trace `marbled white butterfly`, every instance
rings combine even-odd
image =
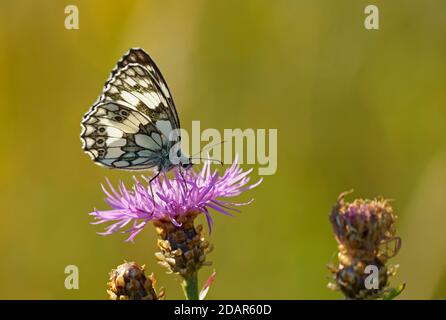
[[[166,172],[177,166],[187,169],[191,167],[191,159],[183,154],[180,149],[179,120],[172,96],[166,82],[155,63],[143,49],[133,48],[118,61],[105,85],[102,94],[97,101],[84,116],[81,125],[82,129],[81,136],[84,151],[98,164],[106,167],[131,170],[154,169],[157,173]]]

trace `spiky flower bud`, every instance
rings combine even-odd
[[[107,292],[111,300],[158,300],[163,298],[164,294],[163,290],[157,295],[154,286],[156,281],[152,273],[148,278],[144,272],[145,266],[140,266],[134,262],[126,262],[120,265],[115,269],[110,272],[110,282],[108,282],[108,288]]]
[[[382,297],[387,289],[389,277],[394,274],[395,267],[386,267],[387,260],[398,253],[401,243],[401,239],[395,236],[395,223],[396,217],[390,204],[389,200],[381,199],[367,200],[357,199],[350,203],[346,202],[343,198],[351,192],[344,192],[339,197],[330,215],[330,219],[339,249],[338,258],[339,264],[330,268],[333,274],[333,281],[328,287],[341,291],[348,299],[374,299]],[[370,276],[375,277],[376,286],[367,286],[367,282]],[[376,274],[370,274],[374,270]]]
[[[170,221],[164,220],[160,220],[154,221],[157,233],[159,237],[157,244],[160,251],[155,254],[156,258],[159,260],[159,264],[167,268],[169,273],[173,273],[181,275],[184,279],[191,278],[204,265],[210,265],[211,263],[206,261],[206,254],[212,250],[212,245],[203,238],[203,225],[194,226],[194,221],[198,213],[193,213],[179,217],[175,224]]]

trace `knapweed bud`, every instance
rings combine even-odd
[[[165,292],[161,291],[157,296],[154,286],[156,281],[152,273],[148,278],[144,272],[144,266],[140,266],[134,262],[126,262],[120,265],[115,269],[110,272],[110,282],[108,282],[108,288],[107,292],[111,300],[158,300],[163,298]]]
[[[350,203],[344,201],[344,197],[349,193],[342,193],[338,198],[338,200],[331,213],[330,219],[337,241],[343,247],[342,250],[352,256],[359,257],[363,256],[368,257],[376,256],[382,244],[395,238],[395,229],[394,224],[396,219],[389,201],[384,199],[365,200],[361,199],[357,199]]]
[[[329,287],[342,291],[348,299],[374,299],[382,297],[388,285],[389,276],[394,274],[393,267],[387,268],[385,264],[388,259],[396,255],[400,248],[401,242],[400,238],[395,236],[395,223],[396,217],[390,204],[389,200],[381,199],[367,200],[357,199],[350,203],[344,200],[345,196],[351,192],[344,192],[339,197],[330,215],[330,220],[339,248],[338,259],[338,267],[331,267],[334,282]]]
[[[202,234],[203,226],[201,225],[194,226],[194,221],[198,213],[192,213],[179,217],[176,224],[166,220],[160,220],[154,221],[157,233],[159,237],[158,244],[160,251],[155,254],[156,258],[159,260],[159,264],[167,268],[169,273],[173,273],[181,275],[185,279],[192,277],[204,265],[209,265],[212,263],[206,261],[206,254],[212,250],[212,246],[209,242],[205,240]]]
[[[382,289],[386,287],[388,283],[388,272],[386,267],[378,258],[371,261],[355,259],[352,263],[344,266],[337,271],[335,275],[336,286],[342,291],[347,298],[352,299],[366,299],[379,298],[382,293]],[[375,276],[375,274],[365,272],[367,266],[372,266],[376,267],[376,277],[377,284],[375,288],[367,278]],[[369,286],[366,285],[369,281]]]

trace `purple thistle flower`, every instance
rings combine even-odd
[[[191,169],[182,173],[176,170],[174,179],[169,179],[165,174],[163,178],[154,179],[151,184],[153,195],[150,189],[149,178],[142,176],[144,184],[134,176],[135,182],[131,190],[127,189],[122,181],[116,190],[107,178],[108,190],[102,185],[103,190],[107,197],[106,202],[113,208],[109,210],[95,210],[90,213],[97,221],[92,223],[97,224],[111,222],[112,224],[106,227],[104,232],[98,234],[108,235],[126,228],[125,232],[130,232],[130,236],[126,241],[132,241],[138,233],[142,231],[146,224],[151,221],[165,220],[170,221],[176,226],[182,225],[176,220],[180,217],[192,213],[205,213],[210,232],[212,227],[212,219],[208,209],[212,209],[227,215],[232,215],[231,211],[239,212],[235,207],[251,203],[253,199],[244,203],[235,203],[222,199],[236,196],[259,185],[263,179],[254,184],[248,185],[250,180],[248,176],[252,170],[244,171],[237,163],[237,158],[233,165],[226,170],[223,176],[219,176],[218,171],[211,172],[209,161],[204,164],[200,172]]]

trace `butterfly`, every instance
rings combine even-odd
[[[167,172],[176,167],[183,169],[189,169],[192,165],[191,159],[182,152],[180,146],[181,137],[179,133],[180,122],[172,96],[165,80],[152,58],[141,48],[132,48],[119,60],[105,84],[102,93],[98,99],[84,116],[81,122],[82,131],[81,138],[83,149],[96,164],[111,168],[130,170],[154,169],[157,173],[152,179],[156,178],[161,172]]]

